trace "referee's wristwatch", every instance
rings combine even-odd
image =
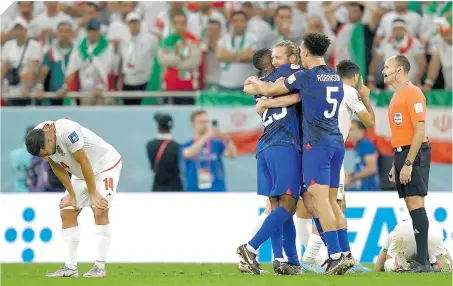
[[[406,160],[405,163],[406,166],[412,166],[413,163],[409,160]]]

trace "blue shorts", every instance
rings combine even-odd
[[[327,185],[332,188],[339,188],[340,172],[344,157],[345,151],[344,147],[313,147],[310,149],[305,149],[303,152],[302,164],[304,181],[309,186],[313,184]]]
[[[296,147],[291,145],[289,146],[275,146],[267,148],[257,154],[257,164],[258,194],[269,197],[279,197],[285,194],[290,195],[299,200],[302,182],[301,161],[299,152]]]

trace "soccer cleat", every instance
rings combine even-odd
[[[401,273],[426,273],[433,272],[433,270],[430,264],[423,265],[419,263],[416,261],[411,261],[409,264],[409,269],[407,270],[402,269],[396,272]]]
[[[77,278],[78,276],[78,270],[76,269],[71,269],[66,266],[64,266],[56,271],[56,272],[46,274],[46,277],[70,277]]]
[[[283,262],[278,261],[280,260],[275,259],[272,264],[274,273],[277,275],[283,275],[283,273],[281,265]]]
[[[340,258],[339,258],[335,260],[330,257],[326,260],[322,266],[327,265],[326,269],[324,273],[326,275],[342,275],[346,273],[349,269],[353,267],[354,264],[353,264],[352,260],[346,257],[342,254],[341,254]]]
[[[436,272],[451,272],[451,266],[446,256],[447,255],[438,255],[436,258],[436,263],[432,264],[433,270]]]
[[[95,265],[94,265],[92,269],[91,269],[86,273],[83,276],[83,277],[88,278],[101,278],[106,276],[106,271]]]
[[[299,265],[292,264],[287,262],[283,262],[282,264],[281,262],[282,275],[299,275],[303,274],[302,267]]]
[[[250,269],[248,265],[242,260],[241,260],[238,265],[238,268],[241,273],[253,273]],[[262,269],[260,265],[259,264],[260,270],[260,274],[268,273],[268,271]]]
[[[303,272],[306,273],[323,273],[324,271],[325,270],[321,267],[313,263],[314,264],[305,263],[301,262],[300,266],[301,266]]]
[[[237,249],[237,253],[241,259],[242,260],[247,264],[250,270],[253,274],[259,275],[261,274],[260,267],[256,259],[257,255],[247,249],[247,244],[246,244],[239,246]]]
[[[343,253],[342,255],[344,258],[342,263],[341,261],[341,267],[339,267],[335,274],[338,275],[343,275],[351,269],[353,268],[356,263],[355,259],[354,258],[351,253],[350,253],[345,256]]]

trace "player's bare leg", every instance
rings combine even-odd
[[[111,233],[110,234],[109,215],[109,209],[103,210],[96,208],[92,208],[94,214],[95,222],[95,233],[97,240],[97,245],[98,251],[96,261],[93,267],[88,272],[83,275],[83,277],[95,278],[106,277],[105,264],[110,243]]]
[[[77,260],[77,256],[78,248],[80,237],[80,231],[78,225],[77,218],[81,210],[67,209],[60,210],[60,214],[62,221],[62,236],[64,256],[64,266],[55,272],[46,274],[47,277],[78,277]]]

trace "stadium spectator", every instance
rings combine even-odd
[[[323,19],[319,16],[315,15],[308,18],[304,29],[305,33],[324,33],[325,29]],[[326,34],[329,38],[331,41],[331,43],[327,50],[325,54],[325,58],[326,62],[328,62],[332,55],[334,50],[336,38],[334,34],[330,33],[331,34]]]
[[[409,80],[415,85],[420,85],[427,66],[424,48],[420,41],[408,32],[406,23],[401,19],[395,19],[393,22],[392,31],[392,35],[384,41],[382,41],[373,58],[369,68],[368,85],[371,90],[376,88],[374,81],[374,74],[378,74],[377,65],[385,59],[395,55],[403,55],[408,58],[409,62],[413,64],[409,73]]]
[[[197,19],[196,23],[199,25],[192,31],[196,32],[195,34],[201,41],[205,48],[206,47],[207,35],[206,36],[207,31],[207,27],[210,20],[214,20],[220,23],[221,34],[226,33],[227,29],[227,26],[225,18],[223,14],[212,8],[212,1],[203,1],[198,3],[198,12],[193,15]]]
[[[272,47],[277,43],[284,40],[296,41],[295,30],[293,25],[292,14],[292,8],[289,6],[279,6],[275,12],[274,19],[274,26],[273,33],[274,41],[270,47]]]
[[[421,29],[421,17],[418,13],[408,10],[409,1],[394,1],[394,11],[391,11],[385,14],[380,21],[379,26],[376,32],[376,44],[379,45],[382,40],[384,40],[392,35],[393,27],[393,21],[396,19],[402,19],[406,23],[407,31],[415,37],[419,36]]]
[[[72,36],[73,31],[72,28],[72,24],[68,22],[61,22],[58,26],[56,35],[57,41],[54,41],[47,52],[46,52],[38,74],[36,88],[36,97],[42,99],[45,91],[56,92],[57,98],[50,99],[51,105],[63,105],[63,98],[66,94],[66,90],[63,86],[64,82],[66,68],[68,64],[70,56],[73,51]],[[46,89],[44,84],[47,77],[49,77],[48,86]]]
[[[174,20],[173,19],[174,16],[181,13],[186,15],[186,19],[187,25],[189,31],[194,31],[194,28],[198,26],[197,19],[194,14],[186,9],[184,2],[180,1],[172,1],[168,3],[168,9],[158,14],[156,22],[152,31],[160,40],[164,39],[175,32],[172,24]]]
[[[13,188],[14,192],[28,192],[29,190],[27,183],[27,172],[32,160],[32,156],[28,152],[23,141],[22,147],[12,150],[10,154],[10,158],[11,166],[14,172],[14,186]],[[33,127],[28,127],[25,134],[27,135],[29,131],[33,129]],[[25,140],[25,135],[24,137]]]
[[[99,11],[100,8],[97,3],[93,2],[85,2],[83,5],[83,13],[81,17],[77,19],[76,36],[76,43],[78,43],[82,41],[87,35],[87,31],[86,26],[87,22],[91,19],[96,19],[100,20],[100,16]],[[101,33],[106,34],[108,31],[108,27],[105,25],[101,24]]]
[[[423,90],[431,90],[431,89],[435,83],[441,69],[442,67],[443,78],[444,76],[445,89],[452,90],[452,80],[453,76],[452,69],[452,26],[444,19],[439,19],[441,26],[439,29],[439,34],[434,37],[430,42],[429,45],[431,57],[427,73],[427,77],[424,82]]]
[[[27,185],[30,192],[64,192],[65,188],[63,185],[51,169],[49,162],[38,156],[33,156],[31,163],[28,169],[27,181]]]
[[[206,51],[204,51],[204,90],[218,90],[218,86],[219,82],[221,69],[220,64],[216,56],[217,48],[217,44],[221,36],[221,23],[215,20],[210,20],[207,26],[206,31]]]
[[[171,130],[173,127],[173,118],[168,114],[163,114],[157,113],[154,118],[157,123],[158,131],[156,139],[149,141],[146,147],[151,169],[155,174],[154,178],[154,182],[152,187],[152,191],[157,192],[176,192],[183,191],[182,182],[180,177],[179,162],[179,151],[180,145],[172,139]]]
[[[130,91],[145,91],[151,72],[153,68],[154,60],[157,55],[157,47],[158,49],[157,39],[148,33],[141,32],[141,16],[134,12],[130,12],[126,18],[126,22],[128,23],[131,36],[131,40],[126,42],[121,42],[120,47],[121,61],[121,72],[117,82],[117,90]],[[126,105],[140,105],[141,101],[141,98],[124,98],[123,100]]]
[[[71,82],[75,76],[79,83],[79,91],[92,92],[92,97],[84,97],[80,99],[80,104],[85,105],[114,104],[117,100],[113,98],[103,98],[102,93],[107,90],[111,90],[113,86],[112,74],[111,74],[113,58],[114,53],[112,44],[108,41],[106,37],[100,33],[101,23],[96,19],[90,19],[87,24],[87,36],[81,42],[77,49],[71,54],[65,76],[66,83]],[[65,86],[65,89],[69,87]]]
[[[293,25],[295,29],[295,37],[296,43],[300,44],[302,37],[306,33],[305,29],[307,25],[306,24],[309,18],[316,16],[320,17],[323,23],[324,30],[323,33],[327,35],[331,38],[335,36],[332,31],[328,22],[325,16],[321,2],[313,2],[299,1],[293,3]],[[322,3],[327,3],[326,1]]]
[[[38,42],[28,38],[27,34],[28,28],[27,22],[22,17],[17,17],[11,24],[10,29],[15,35],[15,39],[6,42],[2,48],[1,63],[2,61],[1,72],[1,83],[6,78],[8,82],[8,94],[11,96],[15,96],[15,99],[9,99],[8,104],[11,105],[26,105],[30,104],[30,93],[34,83],[34,76],[41,59],[41,50]]]
[[[187,18],[184,13],[174,14],[172,24],[173,28],[173,32],[161,42],[158,52],[158,57],[159,63],[164,70],[163,77],[163,90],[171,91],[196,90],[200,87],[200,79],[199,74],[201,62],[201,49],[200,40],[187,29]],[[193,98],[175,98],[174,104],[194,104]]]
[[[208,116],[205,111],[194,111],[191,116],[191,120],[194,131],[194,137],[181,145],[181,151],[185,174],[185,190],[189,192],[226,192],[225,179],[225,174],[222,157],[224,156],[232,158],[236,157],[236,148],[233,142],[229,137],[227,133],[221,131],[216,127],[211,127],[209,123]]]
[[[39,10],[36,9],[37,6],[43,6],[43,2],[37,3],[39,5],[34,5],[34,2],[30,1],[18,1],[13,3],[2,13],[1,18],[1,46],[8,41],[14,39],[15,35],[13,31],[9,29],[12,21],[18,17],[22,17],[26,22],[28,24],[38,12]]]
[[[34,39],[36,37],[44,48],[43,52],[46,52],[47,48],[51,45],[52,40],[56,37],[56,31],[57,27],[60,22],[66,22],[73,23],[72,17],[60,11],[60,7],[59,2],[53,1],[45,1],[46,11],[38,15],[30,22],[29,27],[30,33]]]
[[[270,48],[275,41],[274,34],[270,25],[262,18],[264,11],[262,3],[258,2],[253,2],[247,1],[243,2],[241,10],[244,12],[249,20],[248,19],[246,34],[252,34],[257,36],[257,46],[259,49],[264,48]]]
[[[369,2],[361,2],[361,4],[354,2],[347,3],[349,23],[340,23],[335,17],[334,12],[341,6],[346,4],[343,2],[334,2],[325,7],[325,13],[331,27],[337,35],[336,42],[333,53],[335,66],[341,61],[345,59],[353,60],[355,62],[359,65],[361,75],[366,77],[368,73],[368,67],[372,58],[372,51],[374,35],[378,22],[377,17],[370,17],[373,19],[367,24],[362,24],[362,19],[364,15],[365,4],[372,14],[378,13],[378,7]]]
[[[110,41],[114,44],[115,49],[118,49],[121,41],[130,41],[131,36],[128,24],[126,18],[128,14],[134,12],[136,6],[136,2],[132,1],[121,1],[120,4],[121,18],[116,20],[111,20],[108,30],[107,36]],[[145,22],[139,13],[137,13],[140,17],[140,23],[141,27],[140,28],[141,32],[146,33],[148,32],[148,28]]]
[[[243,87],[243,83],[245,79],[256,72],[256,71],[251,62],[254,53],[258,48],[257,34],[246,32],[248,23],[247,16],[243,11],[236,11],[232,13],[230,32],[222,36],[222,37],[219,41],[217,49],[217,58],[221,64],[221,72],[219,82],[219,89],[223,90],[238,91],[242,91]]]
[[[360,120],[353,120],[351,126],[349,133],[349,138],[354,147],[355,154],[354,163],[355,161],[354,172],[346,174],[345,181],[345,187],[351,191],[376,191],[380,190],[377,166],[377,156],[378,158],[377,150],[373,143],[369,139],[365,138],[365,134],[366,128]]]

